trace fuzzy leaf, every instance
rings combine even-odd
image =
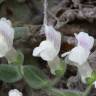
[[[24,78],[26,82],[27,82],[29,86],[35,89],[39,89],[43,87],[49,86],[48,81],[46,77],[42,71],[37,68],[33,66],[24,66]]]
[[[53,95],[51,96],[81,96],[82,93],[77,91],[68,90],[64,90],[52,89],[51,91]]]
[[[1,64],[0,67],[0,80],[4,81],[5,82],[12,83],[10,82],[15,82],[21,79],[22,77],[21,73],[18,66],[17,65],[13,65],[9,64],[11,65],[5,64]]]

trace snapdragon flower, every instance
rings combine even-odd
[[[64,56],[68,55],[68,59],[73,62],[74,62],[74,65],[78,67],[78,70],[82,80],[85,84],[86,80],[85,81],[86,78],[91,76],[92,70],[90,66],[87,61],[87,60],[89,56],[94,43],[94,38],[93,37],[88,35],[88,34],[84,32],[80,32],[79,34],[75,34],[75,38],[77,39],[77,46],[75,47],[70,51],[63,54],[62,55],[63,58]]]
[[[12,49],[13,45],[14,33],[14,29],[12,28],[11,21],[6,19],[7,18],[1,18],[0,21],[0,57],[4,57],[7,53],[8,51]]]
[[[0,21],[0,57],[5,57],[7,59],[8,63],[11,63],[16,62],[17,56],[20,54],[17,54],[17,52],[13,46],[14,34],[14,27],[13,29],[11,21],[6,19],[7,18],[1,18]]]
[[[13,89],[8,92],[8,96],[23,96],[23,95],[20,91],[16,89]]]
[[[59,57],[57,56],[60,50],[61,42],[61,34],[57,31],[51,26],[46,25],[45,28],[44,32],[45,30],[46,40],[42,41],[39,46],[40,47],[36,47],[33,51],[33,56],[37,56],[42,58],[43,60],[48,61],[49,66],[51,69],[51,73],[55,74],[55,72],[53,71],[55,71],[53,67],[55,66],[56,68],[56,65],[51,65],[54,64],[54,63],[54,62],[56,59],[59,60]],[[56,63],[57,63],[59,62],[55,62]]]
[[[38,56],[42,58],[44,60],[48,61],[52,61],[54,58],[55,60],[55,58],[58,54],[60,50],[61,38],[61,34],[57,31],[51,26],[47,26],[46,24],[45,29],[46,40],[42,41],[40,44],[40,46],[35,48],[33,52],[33,56]]]
[[[60,69],[61,66],[60,65],[61,61],[60,63],[60,58],[58,56],[59,50],[60,52],[61,40],[61,36],[60,32],[56,31],[53,27],[53,26],[47,24],[47,0],[44,0],[44,17],[43,30],[45,34],[46,38],[46,40],[42,41],[39,46],[39,47],[34,48],[33,52],[33,56],[41,57],[43,60],[47,61],[52,74],[56,75],[55,74],[55,71]]]

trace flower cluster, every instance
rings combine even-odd
[[[93,37],[88,35],[88,33],[82,32],[78,33],[80,34],[75,34],[75,37],[77,41],[77,45],[70,51],[63,54],[62,53],[62,57],[63,57],[67,56],[69,61],[74,62],[71,64],[75,64],[73,65],[77,66],[79,74],[80,75],[82,80],[85,84],[86,80],[86,78],[91,76],[92,70],[87,60],[91,52],[91,50],[93,46],[94,42],[94,38]],[[38,47],[34,48],[33,52],[33,56],[37,56],[42,58],[43,60],[47,61],[52,74],[55,74],[55,71],[59,69],[60,58],[58,56],[59,50],[60,52],[61,40],[61,36],[60,32],[56,31],[53,27],[54,26],[50,26],[46,24],[44,26],[44,30],[46,38],[46,40],[42,41]],[[7,18],[1,18],[0,21],[0,57],[6,56],[6,55],[10,50],[14,49],[13,47],[14,31],[13,27],[12,26],[11,21],[6,19]]]
[[[59,50],[60,52],[61,40],[61,36],[60,32],[56,31],[52,26],[47,25],[47,1],[45,0],[44,5],[44,30],[46,38],[46,40],[45,40],[40,43],[39,47],[36,47],[33,51],[33,56],[37,56],[42,58],[43,60],[47,61],[50,68],[52,74],[55,74],[55,71],[58,70],[60,61],[60,59],[58,56]],[[87,61],[89,60],[87,60],[91,52],[91,50],[93,46],[94,42],[94,38],[93,37],[88,35],[88,34],[84,32],[80,32],[79,34],[75,34],[75,37],[77,41],[77,45],[70,51],[63,54],[62,53],[62,57],[63,57],[67,56],[69,61],[74,62],[70,64],[72,64],[76,66],[77,66],[78,70],[80,76],[82,81],[85,83],[86,83],[86,79],[87,77],[91,77],[92,71],[92,70],[88,62]],[[59,59],[57,59],[58,57]]]

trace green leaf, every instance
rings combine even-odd
[[[54,94],[51,96],[82,96],[82,93],[77,91],[67,90],[61,90],[55,89],[51,89],[51,93]]]
[[[92,85],[95,80],[96,82],[96,71],[94,72],[93,72],[90,78],[87,78],[87,83],[88,85]]]
[[[39,89],[42,88],[47,87],[51,84],[48,84],[48,81],[45,75],[42,71],[35,67],[30,65],[26,66],[24,66],[24,77],[25,81],[29,84],[29,86],[35,89]]]
[[[5,64],[1,64],[0,67],[0,80],[4,81],[5,82],[12,83],[10,82],[15,82],[21,79],[22,77],[21,73],[20,72],[19,67],[17,65],[13,65],[9,64],[11,65]]]

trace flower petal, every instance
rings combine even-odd
[[[7,33],[5,34],[9,36],[8,37],[10,36],[10,38],[14,38],[14,29],[12,27],[11,21],[6,19],[7,18],[1,18],[0,21],[0,31],[4,31],[2,32]]]
[[[64,57],[70,54],[70,50],[69,52],[66,52],[61,55],[61,57]]]
[[[45,29],[46,39],[52,42],[54,45],[56,49],[57,51],[58,49],[58,53],[60,51],[61,41],[61,36],[60,32],[56,31],[52,26],[47,26],[46,24]]]
[[[0,35],[0,57],[1,57],[5,56],[8,51],[9,51],[9,47],[8,47],[7,43],[2,35]]]
[[[39,47],[36,47],[33,51],[33,56],[40,56],[43,60],[50,61],[54,59],[57,55],[57,52],[55,48],[54,47],[54,46],[50,41],[46,40],[41,42]]]
[[[38,47],[36,47],[35,49],[34,47],[33,54],[31,55],[35,56],[39,56],[41,51],[42,51],[42,49]]]
[[[2,57],[6,55],[9,50],[11,50],[11,49],[13,46],[14,32],[14,30],[11,25],[11,21],[6,19],[7,18],[1,18],[0,21],[0,57]]]
[[[93,37],[88,35],[88,33],[82,32],[81,32],[77,35],[76,33],[75,36],[78,41],[78,45],[79,45],[88,50],[91,50],[93,46],[94,42],[94,38]]]
[[[86,50],[82,47],[80,46],[76,46],[78,47],[73,48],[70,53],[68,57],[70,61],[74,62],[80,65],[84,64],[88,58],[88,57],[90,53],[91,52]]]
[[[12,89],[14,90],[10,90],[8,94],[8,96],[23,96],[23,94],[19,91],[16,89]]]
[[[1,18],[0,21],[0,33],[5,37],[6,41],[9,45],[10,46],[11,45],[12,47],[13,43],[14,35],[14,30],[11,25],[12,25],[10,20],[8,20],[5,18]]]

